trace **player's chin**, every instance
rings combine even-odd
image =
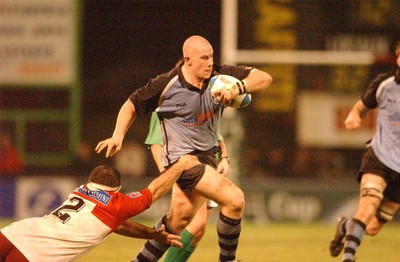
[[[206,70],[208,71],[205,71],[203,76],[205,80],[206,79],[209,79],[211,76],[211,70]]]

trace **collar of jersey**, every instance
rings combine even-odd
[[[191,91],[201,92],[202,93],[207,88],[209,80],[205,80],[201,89],[199,89],[194,86],[188,82],[187,82],[182,73],[182,67],[181,65],[178,69],[178,72],[179,80],[181,84],[182,85]]]

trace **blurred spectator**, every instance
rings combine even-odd
[[[287,176],[286,163],[286,153],[283,147],[279,146],[273,146],[273,147],[265,151],[265,159],[266,163],[265,174],[267,176],[271,176],[282,177]]]
[[[24,172],[24,167],[21,156],[17,149],[14,145],[12,137],[9,132],[4,130],[0,130],[0,176],[13,176],[20,175]]]
[[[147,154],[145,146],[134,141],[128,141],[122,148],[119,154],[115,156],[114,161],[115,166],[120,172],[122,176],[129,176],[133,178],[144,176],[146,172]]]
[[[93,159],[92,151],[94,151],[93,147],[91,146],[89,142],[85,141],[81,141],[78,146],[76,153],[72,161],[70,173],[68,174],[75,176],[82,177],[82,180],[83,179],[87,178],[85,176],[90,173],[92,169],[96,166],[95,162]]]
[[[289,168],[289,172],[288,172],[290,176],[305,178],[306,177],[314,177],[317,175],[316,166],[316,161],[315,156],[313,153],[312,149],[300,146],[294,149],[292,160],[290,163]]]

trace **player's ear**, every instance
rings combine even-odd
[[[193,65],[192,64],[192,63],[189,57],[184,57],[184,61],[186,65],[187,64],[189,66]]]

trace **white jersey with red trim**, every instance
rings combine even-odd
[[[58,208],[51,213],[42,217],[29,218],[14,223],[0,230],[25,256],[30,261],[47,262],[70,261],[74,260],[90,251],[101,242],[104,238],[118,227],[121,223],[129,218],[138,214],[149,208],[152,202],[152,195],[149,189],[146,189],[124,195],[120,192],[106,191],[95,189],[89,183],[81,186],[71,193],[66,201]]]

